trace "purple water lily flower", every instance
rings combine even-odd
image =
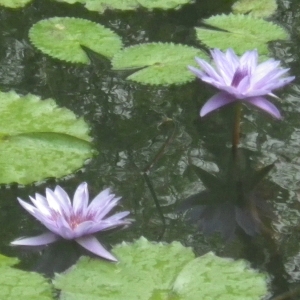
[[[87,183],[83,182],[77,187],[72,204],[68,195],[59,185],[53,190],[46,188],[46,198],[37,193],[34,198],[30,196],[33,206],[18,198],[19,203],[33,216],[49,229],[50,231],[39,236],[34,237],[18,239],[10,243],[13,245],[35,246],[48,244],[56,241],[61,238],[69,240],[74,240],[84,248],[97,255],[112,261],[118,261],[115,257],[107,251],[93,235],[94,233],[130,224],[132,220],[124,219],[129,214],[129,210],[109,216],[108,215],[121,198],[111,194],[109,189],[106,189],[101,192],[88,204],[89,198]]]
[[[258,58],[258,54],[256,50],[246,52],[239,58],[231,48],[224,53],[217,49],[211,51],[215,67],[214,67],[202,59],[196,58],[197,63],[201,66],[201,70],[190,66],[187,68],[203,81],[208,83],[214,86],[221,91],[208,100],[201,109],[200,114],[201,117],[225,105],[238,101],[242,101],[253,105],[261,109],[270,114],[274,117],[280,119],[281,115],[278,109],[263,96],[268,95],[276,97],[271,91],[282,87],[289,83],[295,78],[294,76],[286,77],[282,76],[290,70],[279,68],[280,62],[270,59],[260,64],[257,63]]]

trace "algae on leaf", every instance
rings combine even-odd
[[[82,167],[86,160],[92,157],[93,151],[90,141],[89,128],[83,119],[76,117],[73,112],[65,108],[58,108],[53,99],[43,100],[43,101],[34,95],[20,96],[13,92],[6,93],[0,92],[0,162],[1,166],[0,179],[0,183],[9,183],[16,182],[22,184],[26,184],[44,179],[50,177],[60,177],[68,175]]]
[[[258,300],[267,294],[266,276],[251,269],[245,261],[235,261],[218,257],[210,253],[196,259],[191,249],[183,246],[178,242],[167,243],[151,243],[143,237],[131,244],[123,243],[114,247],[112,251],[119,259],[119,263],[113,264],[103,261],[82,257],[76,264],[63,274],[57,275],[54,280],[54,286],[61,291],[61,299],[66,300],[96,299],[117,300],[129,299],[134,300],[187,300],[209,300],[213,299],[224,300],[234,300],[241,299]]]
[[[32,26],[29,32],[29,37],[34,46],[43,52],[55,58],[66,61],[76,63],[89,63],[89,58],[79,45],[82,45],[106,57],[111,58],[115,53],[121,49],[122,45],[121,38],[115,33],[109,29],[101,25],[85,19],[62,17],[53,17],[55,18],[45,19],[40,21]]]
[[[33,272],[28,272],[13,268],[12,266],[19,262],[17,258],[12,258],[1,255],[0,256],[0,299],[11,300],[21,299],[24,300],[54,300],[52,286],[48,282],[43,276],[37,273]]]
[[[238,14],[249,14],[255,17],[261,17],[263,18],[268,17],[275,13],[277,9],[277,5],[276,0],[240,0],[236,2],[232,5],[232,7],[233,13]]]
[[[196,48],[190,47],[185,45],[169,43],[147,43],[128,47],[116,54],[112,60],[112,66],[114,70],[132,70],[134,73],[126,78],[141,83],[155,85],[161,85],[182,84],[194,80],[195,78],[191,72],[187,69],[187,65],[195,65],[195,56],[202,58],[207,58],[207,55],[202,51]],[[133,69],[139,69],[135,73]]]
[[[248,50],[257,49],[260,55],[263,54],[268,54],[268,42],[276,40],[283,40],[289,37],[286,31],[281,27],[271,22],[266,21],[262,19],[259,19],[249,15],[233,14],[227,15],[224,14],[220,15],[216,15],[204,20],[205,24],[219,28],[221,30],[216,30],[204,28],[196,28],[196,33],[197,39],[211,48],[218,48],[222,50],[226,50],[231,47],[237,54],[242,54]]]

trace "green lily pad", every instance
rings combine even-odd
[[[30,2],[33,0],[0,0],[0,6],[2,6],[10,8],[20,8],[25,6]]]
[[[21,299],[24,300],[50,300],[54,299],[52,287],[44,277],[37,273],[23,271],[10,267],[15,264],[18,263],[18,259],[14,258],[10,258],[2,255],[0,255],[0,299],[11,300]]]
[[[56,0],[62,2],[66,2],[72,4],[76,2],[83,3],[88,10],[95,11],[102,13],[107,9],[114,10],[135,10],[140,7],[152,10],[153,9],[179,9],[182,5],[195,2],[193,0]]]
[[[123,243],[114,247],[112,252],[119,258],[119,263],[115,264],[100,260],[83,257],[73,267],[63,274],[57,275],[54,280],[54,286],[61,291],[61,299],[68,300],[91,299],[122,300],[126,299],[135,300],[187,300],[209,300],[213,299],[224,300],[250,299],[254,300],[259,299],[267,294],[266,276],[250,269],[246,262],[220,258],[210,253],[196,259],[191,249],[183,246],[177,241],[170,244],[148,242],[144,237],[131,244]]]
[[[139,4],[145,8],[152,10],[153,9],[166,9],[164,10],[171,9],[178,9],[182,6],[189,3],[193,3],[194,1],[195,0],[190,1],[192,0],[137,0]]]
[[[115,10],[134,10],[138,8],[139,6],[138,2],[135,0],[122,0],[124,1],[116,0],[84,0],[83,3],[84,3],[86,8],[91,11],[96,11],[102,13],[104,13],[106,9]]]
[[[194,75],[187,69],[187,65],[195,65],[195,56],[208,59],[205,53],[198,49],[184,45],[168,43],[146,43],[126,48],[115,55],[112,60],[112,66],[114,70],[133,70],[133,74],[132,74],[126,78],[141,83],[155,85],[161,85],[182,84],[191,81],[195,79]],[[139,69],[135,73],[133,69]]]
[[[13,92],[7,93],[0,92],[0,162],[1,166],[0,179],[0,183],[8,183],[17,182],[21,184],[26,184],[46,178],[51,177],[61,177],[72,173],[83,165],[88,158],[92,157],[93,151],[90,141],[91,139],[88,134],[89,130],[88,126],[83,119],[79,119],[69,110],[65,108],[58,108],[54,101],[50,99],[41,101],[38,97],[31,95],[24,96],[22,97]]]
[[[277,5],[276,0],[240,0],[235,3],[234,3],[232,7],[233,13],[238,14],[249,14],[255,17],[264,17],[262,18],[268,17],[275,13],[277,9]]]
[[[268,54],[268,42],[275,40],[281,40],[288,39],[288,34],[283,28],[270,22],[247,15],[238,14],[238,15],[231,14],[227,15],[224,14],[220,15],[216,15],[204,20],[204,23],[227,31],[222,31],[203,28],[196,28],[196,33],[197,39],[211,48],[218,48],[222,50],[225,50],[232,47],[237,54],[241,54],[250,49],[257,49],[260,54]]]
[[[173,285],[173,290],[178,294],[182,296],[182,299],[197,300],[201,299],[238,300],[249,300],[260,299],[268,294],[266,284],[266,276],[250,268],[248,263],[242,260],[235,261],[231,259],[222,258],[215,255],[211,252],[197,258],[185,265],[177,277]]]
[[[115,53],[121,49],[122,45],[121,38],[111,30],[101,25],[85,19],[62,17],[53,17],[55,18],[45,19],[40,21],[32,26],[29,32],[29,37],[34,46],[43,52],[55,58],[66,61],[76,63],[89,64],[89,59],[85,52],[81,49],[80,45],[86,46],[95,52],[100,54],[110,59]]]

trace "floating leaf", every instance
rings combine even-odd
[[[222,50],[225,50],[232,47],[236,53],[241,54],[248,50],[255,49],[259,50],[259,54],[268,54],[268,47],[267,43],[270,41],[282,39],[287,39],[288,35],[283,28],[270,22],[247,15],[235,15],[231,14],[227,15],[223,14],[221,15],[217,15],[204,20],[204,23],[227,31],[222,31],[203,28],[196,28],[197,39],[204,43],[211,48],[218,48]]]
[[[232,7],[233,13],[238,14],[249,14],[256,17],[268,17],[275,13],[277,6],[276,0],[240,0],[235,3],[234,3]]]
[[[120,50],[122,46],[122,42],[119,36],[109,29],[101,25],[91,21],[77,18],[58,17],[42,20],[32,26],[29,32],[29,37],[31,41],[38,49],[47,54],[58,59],[76,63],[89,63],[89,59],[85,52],[81,49],[80,45],[86,46],[95,52],[100,54],[106,57],[111,58],[116,52]]]
[[[49,300],[54,299],[52,295],[52,287],[43,276],[37,273],[31,272],[26,272],[10,267],[17,263],[19,259],[6,257],[2,255],[0,255],[0,299],[11,300],[19,299],[26,300]]]
[[[140,7],[143,7],[147,9],[179,9],[182,5],[195,2],[192,0],[56,0],[66,2],[72,4],[76,2],[83,3],[87,9],[93,11],[97,11],[101,13],[108,9],[115,10],[115,9],[120,10],[135,10]]]
[[[126,48],[118,53],[113,57],[112,64],[114,70],[127,70],[132,69],[134,73],[127,77],[127,79],[142,83],[156,85],[163,84],[161,85],[181,84],[195,79],[194,75],[187,69],[187,65],[195,65],[194,57],[197,56],[201,58],[207,58],[205,53],[198,49],[184,45],[168,43],[147,43],[133,46]],[[134,69],[142,69],[143,70],[138,70],[134,72]]]
[[[248,299],[254,300],[259,299],[267,293],[266,276],[258,273],[248,267],[248,264],[243,261],[235,261],[217,257],[212,252],[196,259],[191,249],[183,246],[177,241],[170,244],[148,242],[145,238],[141,238],[132,244],[123,243],[113,248],[113,252],[119,259],[119,263],[115,264],[100,260],[83,257],[69,270],[64,274],[56,275],[54,282],[55,287],[61,290],[61,299],[68,300],[91,299],[122,300],[126,299],[135,300],[141,299],[148,300],[161,300],[165,299],[182,300],[207,300],[212,299],[227,300]]]
[[[0,92],[0,162],[1,166],[0,179],[0,183],[8,183],[17,182],[21,184],[25,184],[49,177],[61,177],[71,173],[81,167],[87,159],[93,155],[93,152],[88,134],[89,128],[83,119],[78,119],[70,110],[63,108],[58,108],[54,101],[50,99],[41,101],[38,97],[31,95],[21,97],[14,92],[6,93]]]
[[[187,4],[188,3],[192,3],[195,1],[187,0],[137,0],[142,7],[149,9],[157,9],[155,8],[164,9],[178,9],[183,5]]]
[[[260,299],[267,294],[266,280],[266,276],[257,272],[254,270],[249,268],[249,264],[242,260],[236,261],[229,259],[219,257],[210,252],[203,256],[197,258],[185,265],[177,277],[173,285],[173,291],[180,295],[182,299],[197,300],[201,299],[238,300],[249,300]]]
[[[25,6],[30,2],[33,0],[0,0],[0,6],[2,6],[10,8],[20,8]]]
[[[124,1],[116,0],[102,0],[98,1],[92,0],[85,0],[85,6],[88,10],[95,11],[102,13],[107,9],[113,10],[117,9],[118,10],[133,10],[137,9],[139,5],[137,1],[135,0],[122,0]]]

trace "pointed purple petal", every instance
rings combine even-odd
[[[227,85],[230,85],[235,72],[239,65],[238,58],[233,51],[233,50],[229,51],[229,49],[225,54],[218,49],[214,49],[216,50],[211,51],[212,56],[215,64],[217,68],[218,72],[222,77]]]
[[[211,65],[204,60],[196,57],[195,59],[196,61],[200,66],[207,76],[211,77],[218,81],[222,80],[221,81],[223,82],[224,81],[223,79],[216,71]]]
[[[285,77],[266,84],[264,87],[266,89],[271,90],[278,89],[288,84],[295,79],[295,76],[291,76],[289,77]]]
[[[91,236],[87,236],[75,239],[76,242],[89,251],[99,256],[109,260],[114,261],[116,262],[117,260],[112,254],[108,252],[94,236],[90,235]]]
[[[94,226],[98,223],[96,223],[93,221],[85,221],[81,223],[74,229],[75,238],[76,237],[77,238],[91,234],[96,232],[97,231],[93,230]]]
[[[263,97],[250,97],[252,98],[248,98],[244,101],[247,103],[249,103],[261,109],[270,114],[274,117],[278,119],[280,119],[282,118],[280,112],[275,105]]]
[[[62,209],[59,201],[54,193],[51,189],[47,188],[46,189],[46,197],[48,204],[49,207],[53,210],[57,212],[62,213]]]
[[[115,198],[110,201],[105,203],[105,206],[99,207],[98,210],[97,210],[91,213],[94,213],[94,219],[98,221],[104,218],[117,204],[121,198],[119,197],[117,198]]]
[[[33,216],[42,223],[44,224],[45,220],[49,219],[49,217],[48,215],[44,215],[41,211],[36,208],[35,206],[31,205],[19,198],[18,197],[18,201],[25,210],[26,210]]]
[[[240,65],[243,66],[247,66],[247,69],[250,74],[252,74],[255,70],[257,66],[257,62],[258,56],[257,50],[253,50],[251,51],[246,51],[242,56],[240,59]]]
[[[65,190],[58,185],[55,188],[54,192],[59,199],[63,202],[64,202],[68,205],[71,205],[71,201],[68,195]]]
[[[200,112],[200,116],[202,117],[215,110],[220,108],[225,105],[229,104],[235,101],[237,101],[237,99],[231,95],[227,94],[229,93],[220,92],[212,97],[205,103]]]
[[[79,213],[80,212],[84,212],[88,206],[89,196],[87,185],[87,183],[86,182],[82,182],[78,187],[75,192],[73,200],[73,209],[75,214]]]
[[[199,78],[202,79],[203,76],[205,76],[205,73],[199,69],[196,68],[192,66],[188,66],[188,69],[195,75]]]
[[[25,238],[18,239],[11,242],[11,245],[15,245],[32,246],[46,245],[47,244],[52,243],[58,240],[59,238],[58,236],[51,232],[48,232],[35,237]]]
[[[109,217],[104,220],[105,222],[109,222],[113,224],[113,223],[118,221],[124,218],[130,214],[130,212],[128,211],[122,211],[124,212],[117,213]]]
[[[92,209],[99,208],[99,206],[105,205],[105,204],[113,199],[115,195],[113,194],[111,194],[110,188],[107,188],[99,193],[91,202],[89,206],[89,209]]]
[[[51,211],[50,210],[47,202],[45,201],[40,201],[31,197],[30,195],[29,197],[31,201],[40,212],[46,216],[50,216],[51,215]]]
[[[62,209],[66,214],[70,214],[72,210],[72,207],[70,199],[68,195],[60,186],[56,186],[54,192],[53,190],[53,195],[57,200],[58,201],[60,206]]]
[[[30,196],[30,199],[35,199],[36,201],[37,202],[38,202],[44,205],[44,206],[48,206],[48,204],[47,199],[43,196],[37,193],[35,194],[35,198],[34,198]]]

